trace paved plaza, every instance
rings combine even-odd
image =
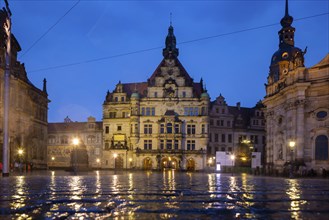
[[[290,179],[278,177],[266,177],[241,174],[197,173],[178,172],[173,170],[159,172],[95,171],[75,174],[62,171],[35,171],[31,173],[13,174],[9,177],[0,177],[0,219],[23,219],[31,217],[33,219],[79,219],[84,217],[88,219],[135,219],[230,219],[234,218],[243,219],[329,219],[329,179]]]

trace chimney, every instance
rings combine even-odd
[[[239,111],[240,109],[241,103],[239,102],[238,101],[236,105],[238,109]]]

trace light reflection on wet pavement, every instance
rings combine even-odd
[[[74,175],[61,171],[51,171],[35,172],[20,176],[0,177],[0,219],[135,219],[230,219],[234,218],[241,219],[329,219],[329,179],[290,179],[244,175],[238,175],[207,173],[194,173],[176,172],[171,170],[162,172],[132,172],[96,171]]]

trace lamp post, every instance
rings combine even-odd
[[[22,157],[24,152],[23,149],[19,149],[18,151],[19,161],[19,170],[21,173],[22,169]]]
[[[296,142],[294,141],[290,141],[289,144],[291,155],[290,162],[291,160],[290,167],[291,165],[290,170],[290,178],[294,177],[293,176],[293,168],[294,170],[293,163],[293,155],[294,149]]]
[[[231,155],[232,165],[232,177],[233,175],[233,171],[234,165],[235,155],[233,154]]]
[[[3,8],[5,14],[7,15],[6,18],[4,26],[6,37],[7,37],[6,42],[5,63],[4,86],[4,90],[3,121],[3,159],[3,163],[2,176],[4,177],[8,177],[9,175],[9,156],[10,152],[9,145],[9,110],[10,104],[9,106],[10,92],[10,71],[11,49],[11,12],[9,8],[9,5],[7,0],[5,0],[6,8]]]
[[[79,140],[78,138],[74,138],[72,142],[73,142],[74,148],[74,156],[73,154],[74,158],[74,164],[73,168],[75,176],[77,173],[77,147],[79,144]]]

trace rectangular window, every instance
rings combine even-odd
[[[221,147],[221,151],[225,151],[226,150],[225,147]]]
[[[154,116],[155,116],[155,107],[152,107],[151,111],[151,115]]]
[[[122,130],[122,126],[120,125],[117,126],[117,131],[121,131]]]
[[[110,112],[109,115],[110,118],[116,118],[116,112]]]
[[[152,134],[152,124],[144,124],[144,134]]]
[[[105,133],[108,134],[109,134],[109,126],[106,126],[105,129]]]
[[[149,106],[147,109],[146,107],[146,116],[150,116],[151,114]]]
[[[154,94],[155,99],[156,98],[157,98],[158,95],[156,91]]]
[[[145,109],[146,108],[142,107],[141,114],[143,117],[145,114]]]
[[[164,140],[160,140],[160,149],[162,149],[163,151],[164,147]]]
[[[262,136],[262,144],[266,144],[266,136]]]
[[[193,116],[193,109],[195,108],[191,107],[189,109],[189,116]]]
[[[232,134],[228,134],[228,143],[232,143]]]
[[[214,124],[214,120],[212,119],[210,119],[210,125],[213,126]]]
[[[195,150],[195,140],[187,140],[187,150]]]
[[[184,107],[184,115],[187,116],[188,116],[189,108],[188,107]]]
[[[223,135],[222,133],[221,138],[222,143],[225,143],[226,141],[226,137],[224,133]]]
[[[167,140],[167,141],[166,145],[168,150],[171,150],[172,148],[172,140]]]
[[[231,127],[231,121],[227,121],[227,127]]]
[[[179,124],[175,124],[175,132],[176,134],[180,133],[179,128]]]
[[[195,134],[195,125],[188,124],[187,127],[187,134],[192,135],[190,134]]]
[[[152,140],[144,140],[144,150],[151,150],[152,148]]]
[[[219,142],[219,138],[217,133],[215,133],[215,135],[214,140],[215,138],[214,142]]]
[[[220,126],[224,126],[224,120],[220,120]]]
[[[179,148],[179,141],[177,140],[174,141],[174,146],[175,150],[178,150]]]
[[[198,108],[196,106],[194,109],[194,116],[198,116],[199,115],[198,110]]]
[[[220,121],[218,119],[216,122],[217,127],[218,126],[220,126]]]
[[[210,133],[209,136],[209,142],[212,142],[212,133]]]
[[[164,124],[160,124],[160,133],[163,134],[164,134],[165,127]]]
[[[204,124],[201,125],[201,130],[202,134],[206,134],[206,125]]]
[[[184,90],[182,93],[183,98],[187,97],[186,96],[186,92]]]

